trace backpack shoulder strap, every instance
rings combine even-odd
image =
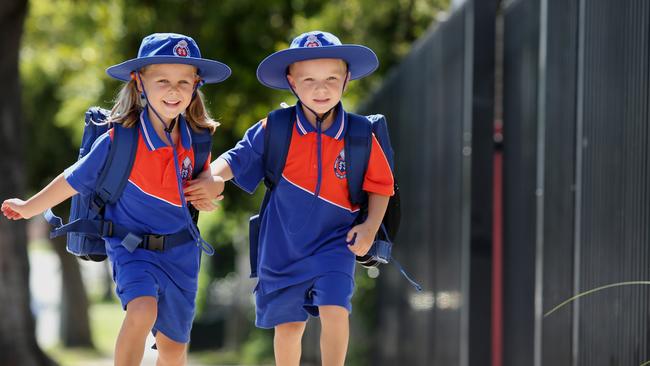
[[[372,127],[372,131],[375,135],[388,161],[391,171],[394,171],[394,152],[392,147],[388,130],[387,122],[385,116],[380,114],[376,114],[372,115],[368,115],[367,119],[371,121]]]
[[[192,178],[196,177],[201,173],[211,151],[212,147],[212,137],[208,129],[203,129],[199,132],[194,131],[193,129],[189,128],[191,136],[192,142],[192,146],[194,153],[194,164]]]
[[[275,110],[270,113],[267,118],[264,134],[264,152],[263,156],[265,173],[265,185],[271,190],[280,180],[281,175],[286,162],[294,124],[295,120],[295,107],[288,107]]]
[[[372,144],[372,124],[370,120],[364,116],[348,113],[348,124],[344,141],[345,149],[346,173],[351,202],[354,204],[360,204],[364,202],[366,197],[362,189],[364,177],[366,172]]]
[[[192,173],[192,178],[195,178],[202,172],[208,158],[212,149],[212,136],[208,129],[203,129],[199,132],[194,131],[192,128],[189,128],[192,142],[192,147],[194,154],[194,165]],[[194,223],[198,222],[199,211],[192,205],[187,205]]]
[[[106,163],[98,180],[95,190],[96,199],[93,200],[97,206],[104,205],[108,203],[115,203],[121,195],[128,180],[135,158],[137,148],[138,130],[136,126],[127,129],[120,124],[113,124],[114,133],[113,138]]]

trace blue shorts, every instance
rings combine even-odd
[[[179,288],[162,269],[152,263],[144,261],[134,261],[123,264],[113,264],[113,275],[116,286],[116,292],[125,311],[129,302],[137,297],[152,296],[157,299],[157,317],[152,331],[154,335],[159,331],[176,342],[185,343],[189,342],[192,323],[195,311],[195,305],[196,291],[189,291]]]
[[[351,312],[351,300],[354,289],[354,281],[348,274],[332,272],[298,284],[262,295],[256,292],[256,326],[260,328],[273,328],[282,323],[306,321],[309,315],[319,317],[318,306],[331,305],[341,306]]]

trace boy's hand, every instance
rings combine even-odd
[[[213,211],[219,207],[219,205],[218,201],[222,200],[224,196],[219,196],[219,198],[214,200],[202,199],[196,200],[189,203],[191,203],[193,207],[200,211]]]
[[[376,237],[377,230],[372,228],[368,223],[363,223],[353,227],[347,234],[347,242],[350,243],[354,240],[354,244],[348,244],[348,249],[352,252],[357,256],[363,256],[367,254],[371,247],[374,241],[375,235]]]
[[[26,201],[15,198],[5,200],[2,204],[1,210],[5,217],[12,220],[28,219],[35,215],[29,211]]]
[[[185,199],[196,208],[202,211],[211,211],[217,208],[218,206],[216,202],[223,199],[222,193],[225,185],[223,178],[210,175],[206,177],[200,177],[190,181],[188,185],[184,189]]]

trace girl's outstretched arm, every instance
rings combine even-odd
[[[53,207],[64,201],[74,195],[78,193],[66,180],[63,173],[62,173],[38,193],[26,201],[15,198],[5,200],[2,204],[1,209],[2,213],[8,218],[13,220],[24,219],[28,219],[43,212],[49,208]]]

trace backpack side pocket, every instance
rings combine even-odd
[[[259,245],[260,223],[260,215],[255,215],[250,218],[249,223],[249,249],[250,251],[249,256],[251,272],[250,274],[250,278],[256,278],[258,274],[257,273],[258,261]]]

